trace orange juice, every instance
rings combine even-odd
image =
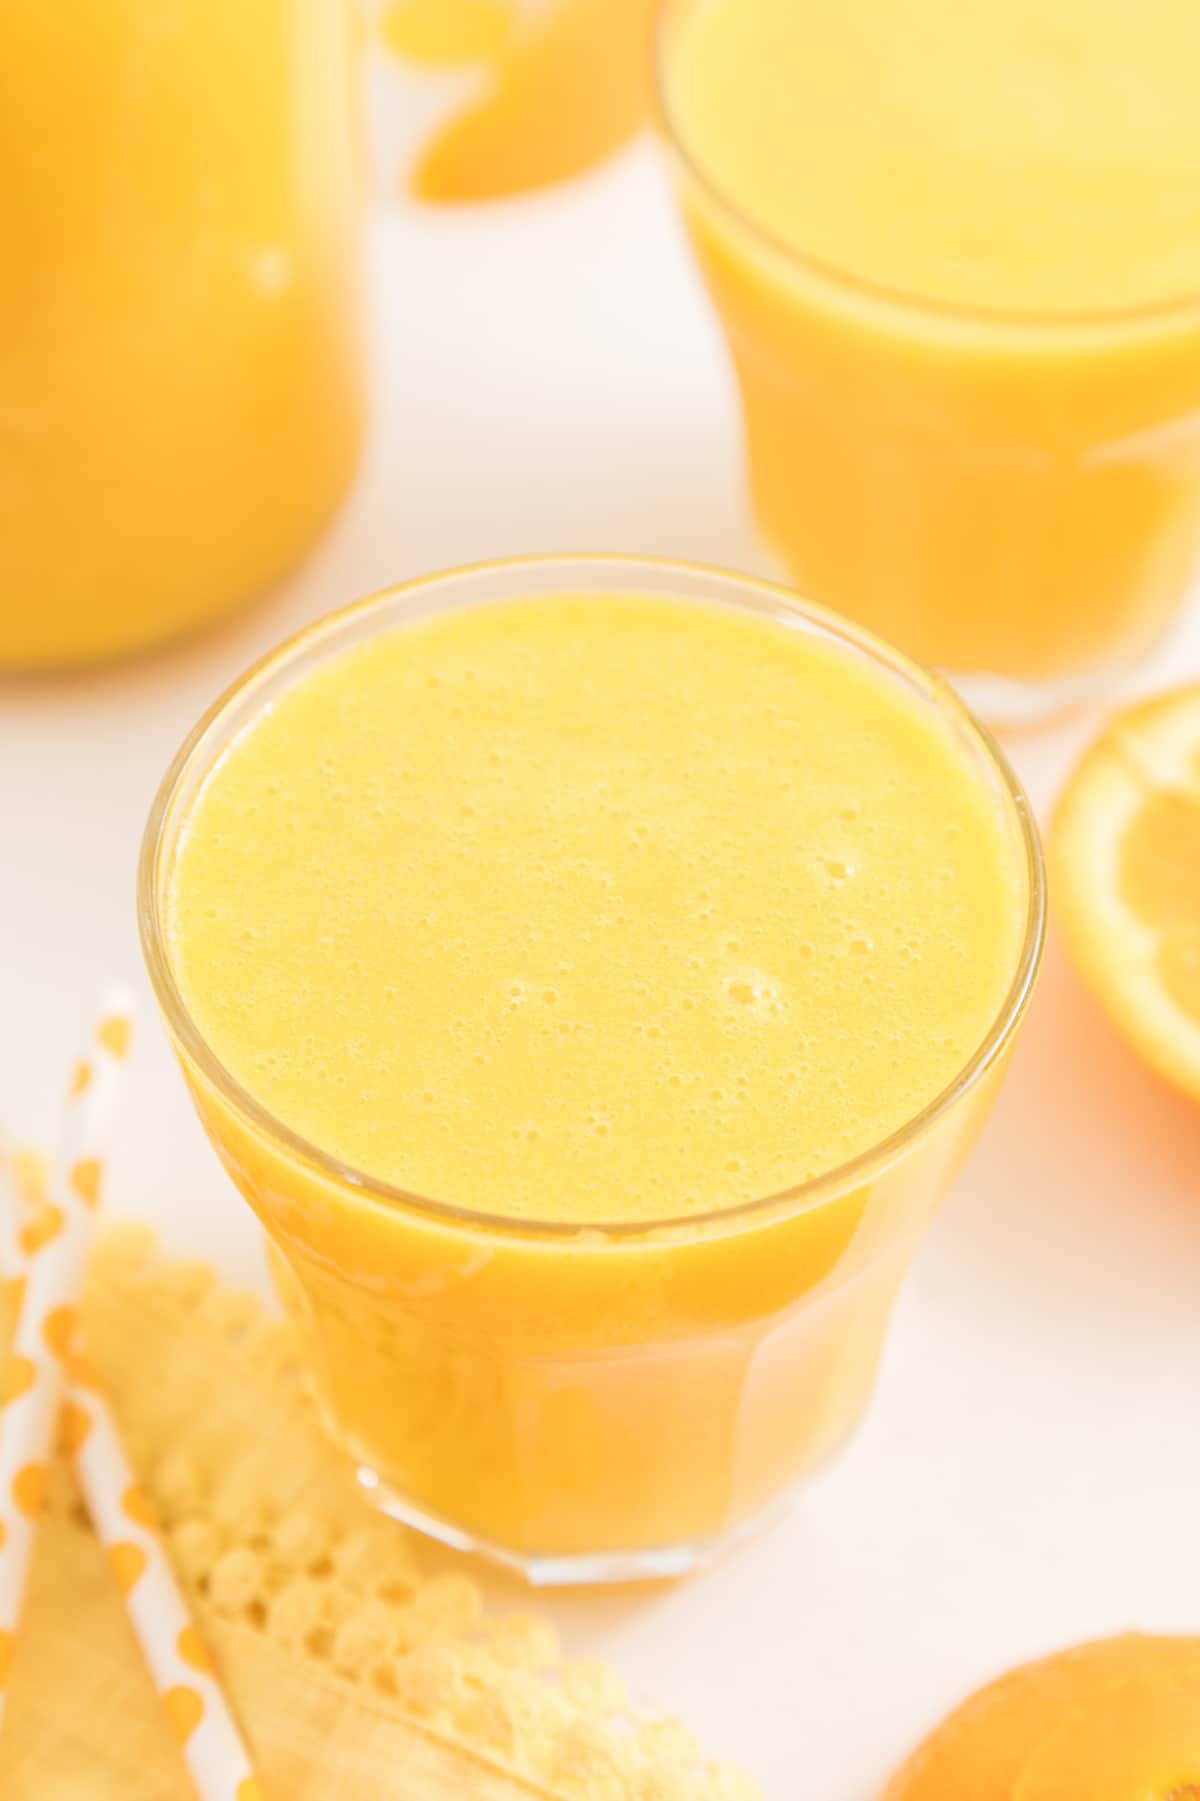
[[[348,5],[342,0],[253,0],[252,4],[146,0],[22,0],[7,9],[0,58],[5,96],[0,129],[0,668],[66,665],[133,651],[197,626],[259,593],[301,554],[328,520],[354,469],[362,424],[360,190]]]
[[[916,1241],[986,1111],[1036,960],[1040,905],[1035,848],[1009,785],[964,714],[918,677],[774,594],[711,575],[601,561],[467,572],[335,617],[250,680],[185,754],[148,838],[144,903],[150,959],[203,1120],[272,1238],[285,1294],[304,1325],[327,1417],[389,1506],[454,1542],[487,1547],[545,1576],[677,1567],[750,1518],[843,1439],[865,1406],[892,1297]]]
[[[1200,12],[1187,0],[858,0],[834,7],[809,0],[675,0],[662,40],[663,104],[676,147],[686,214],[727,334],[744,401],[751,489],[763,532],[804,591],[887,634],[918,658],[991,681],[995,704],[1021,712],[1069,698],[1144,651],[1176,610],[1195,570],[1200,529],[1200,117],[1193,76],[1200,63]]]

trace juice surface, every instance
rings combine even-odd
[[[390,628],[302,676],[238,735],[207,777],[175,851],[166,919],[169,952],[189,1011],[231,1074],[282,1122],[357,1169],[431,1199],[515,1217],[587,1221],[666,1218],[761,1198],[848,1160],[901,1128],[953,1080],[992,1026],[1012,981],[1026,916],[1024,856],[999,797],[929,702],[848,650],[775,621],[700,602],[599,594],[504,601]]]
[[[937,301],[1028,312],[1106,310],[1186,297],[1200,291],[1200,115],[1194,83],[1200,62],[1200,9],[1187,0],[844,0],[838,5],[798,4],[793,0],[699,0],[681,34],[672,80],[672,104],[681,133],[726,198],[790,247],[854,277]]]

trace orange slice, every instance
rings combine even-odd
[[[1200,1638],[1157,1638],[1132,1635],[1077,1648],[1012,1672],[971,1698],[926,1741],[887,1787],[882,1801],[1195,1801],[1200,1795]]]
[[[393,0],[382,15],[381,28],[384,41],[394,54],[406,60],[435,67],[491,61],[502,50],[514,20],[511,0]]]
[[[1118,715],[1080,761],[1059,802],[1049,842],[1057,914],[1076,965],[1113,1021],[1146,1061],[1183,1092],[1200,1101],[1200,685],[1187,686]]]
[[[479,96],[445,124],[424,151],[413,177],[414,192],[423,201],[444,204],[482,202],[537,189],[580,175],[620,149],[649,118],[651,109],[652,26],[659,0],[544,0],[543,4],[521,8],[517,24],[490,65],[486,82]],[[452,10],[463,0],[437,0]]]

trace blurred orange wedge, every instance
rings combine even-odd
[[[1082,1647],[1015,1671],[974,1696],[933,1734],[888,1786],[882,1801],[1200,1801],[1200,1639],[1129,1636]]]
[[[1150,1064],[1185,1094],[1200,1100],[1200,685],[1190,685],[1119,714],[1080,761],[1059,802],[1049,839],[1056,913],[1081,973],[1119,1029]]]
[[[381,34],[386,45],[397,55],[406,60],[435,67],[489,61],[500,53],[509,35],[514,20],[512,0],[392,0],[381,16]]]
[[[516,24],[489,65],[487,80],[481,94],[440,129],[418,162],[413,181],[416,196],[428,202],[450,204],[481,202],[530,191],[579,175],[621,148],[650,117],[652,22],[660,0],[545,0],[517,9]],[[465,0],[432,0],[434,4],[455,13]]]

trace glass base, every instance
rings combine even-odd
[[[681,1545],[588,1553],[519,1553],[426,1512],[387,1487],[374,1470],[360,1465],[355,1472],[360,1488],[373,1505],[390,1518],[458,1552],[477,1555],[515,1573],[535,1588],[567,1587],[654,1581],[680,1578],[711,1563],[717,1555],[771,1527],[787,1508],[787,1494],[728,1532]]]

